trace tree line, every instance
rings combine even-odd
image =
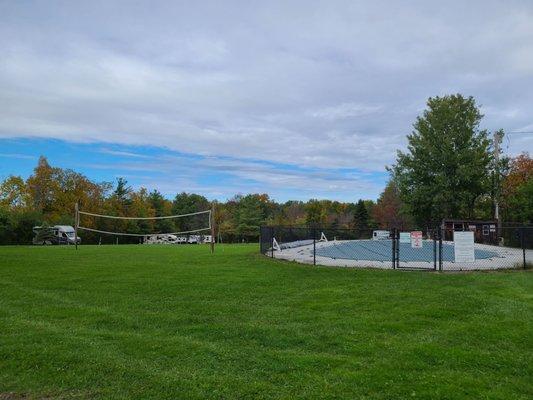
[[[114,182],[94,182],[84,175],[68,169],[51,166],[45,156],[41,156],[31,176],[25,180],[18,176],[9,176],[0,185],[0,244],[30,243],[32,238],[32,227],[43,225],[74,225],[74,205],[77,201],[81,210],[91,213],[127,217],[153,217],[186,214],[214,209],[215,232],[219,240],[226,242],[257,241],[259,233],[259,225],[272,224],[292,226],[315,225],[325,225],[341,228],[369,229],[384,224],[382,215],[376,211],[380,209],[381,201],[362,200],[352,203],[326,200],[292,201],[281,203],[272,200],[268,194],[258,194],[236,195],[224,202],[210,201],[200,194],[181,192],[169,200],[156,189],[149,191],[145,188],[134,190],[125,179],[119,178]],[[190,231],[208,226],[208,215],[200,215],[176,219],[142,220],[112,220],[84,215],[79,216],[81,225],[97,230],[140,234]],[[83,240],[87,243],[112,243],[116,237],[90,232],[82,232]],[[121,242],[137,242],[139,238],[120,238]]]
[[[533,161],[526,152],[512,159],[495,151],[495,146],[487,131],[479,129],[482,115],[473,98],[459,95],[429,98],[425,112],[418,117],[408,138],[407,152],[398,152],[396,163],[389,167],[390,178],[377,201],[361,199],[351,202],[320,200],[276,202],[266,194],[236,195],[224,202],[211,202],[205,197],[196,193],[179,192],[170,200],[157,190],[133,189],[123,177],[113,182],[94,182],[83,174],[67,169],[51,166],[45,157],[41,156],[31,176],[25,180],[19,176],[9,176],[0,185],[0,244],[22,244],[31,243],[33,227],[44,224],[54,225],[59,224],[74,225],[74,204],[78,202],[82,210],[93,213],[129,217],[152,217],[192,213],[215,208],[214,219],[218,239],[224,242],[257,241],[261,224],[296,226],[321,226],[361,230],[396,227],[403,229],[423,228],[438,225],[443,218],[492,219],[496,202],[500,205],[501,221],[528,224],[533,222]],[[83,216],[82,225],[97,230],[132,233],[161,233],[193,230],[207,226],[206,215],[178,219],[144,220],[112,220]],[[83,238],[85,243],[111,243],[115,237],[84,231]],[[121,238],[121,242],[135,242],[137,238]]]

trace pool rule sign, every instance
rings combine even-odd
[[[454,231],[454,244],[455,262],[475,262],[474,249],[474,232],[470,231],[463,231],[465,232],[458,231]]]
[[[420,231],[413,231],[410,233],[411,243],[411,247],[414,248],[421,248],[423,247],[422,232]]]

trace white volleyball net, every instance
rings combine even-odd
[[[89,240],[84,242],[94,242],[96,237],[107,235],[132,238],[126,242],[132,242],[137,237],[140,242],[154,242],[154,237],[158,237],[162,240],[180,243],[191,243],[191,237],[196,238],[193,242],[212,242],[212,211],[208,210],[189,213],[164,216],[123,216],[95,213],[78,210],[76,216],[76,230],[85,232]]]

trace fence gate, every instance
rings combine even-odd
[[[414,230],[415,231],[402,232],[396,228],[391,231],[392,243],[393,267],[397,269],[424,270],[441,270],[442,264],[442,242],[440,229]]]

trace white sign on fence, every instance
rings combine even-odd
[[[422,232],[420,231],[414,231],[410,233],[411,247],[414,248],[422,248],[423,246]]]
[[[400,232],[400,243],[410,243],[411,241],[410,236],[410,232]]]
[[[455,262],[475,262],[474,247],[474,232],[470,231],[466,231],[462,232],[456,231],[454,234],[454,246]]]

